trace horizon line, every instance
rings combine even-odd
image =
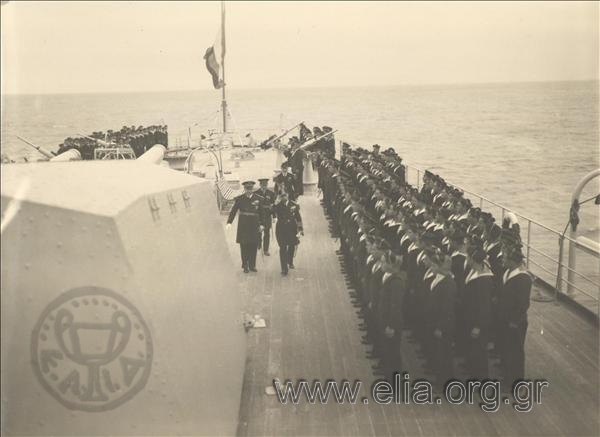
[[[592,78],[588,79],[560,79],[538,80],[498,81],[466,82],[439,82],[413,83],[366,85],[322,85],[288,86],[261,87],[249,88],[233,88],[234,90],[243,91],[278,90],[313,89],[335,88],[339,89],[356,88],[378,88],[401,87],[421,87],[475,85],[501,85],[514,84],[547,83],[582,82],[599,82],[600,78]],[[1,92],[0,96],[28,96],[51,95],[66,95],[131,94],[168,93],[185,92],[220,91],[220,89],[208,88],[188,89],[143,90],[122,90],[100,91],[73,91],[51,92],[31,92],[17,93],[11,92],[7,93]]]

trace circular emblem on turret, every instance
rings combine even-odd
[[[40,317],[32,333],[31,352],[34,371],[43,387],[66,408],[91,412],[99,412],[114,409],[135,396],[145,386],[150,374],[153,355],[152,339],[148,328],[140,313],[127,299],[111,290],[94,287],[82,287],[65,292],[49,304]]]

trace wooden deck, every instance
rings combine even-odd
[[[376,362],[366,356],[371,347],[361,343],[360,319],[354,306],[335,250],[340,246],[330,236],[322,208],[316,196],[312,194],[299,198],[306,236],[302,239],[295,262],[296,268],[286,277],[280,276],[278,248],[273,238],[270,257],[257,256],[258,273],[245,274],[240,270],[232,272],[238,277],[246,313],[264,317],[268,327],[249,330],[247,335],[248,352],[238,431],[240,435],[529,435],[599,435],[599,399],[598,328],[564,304],[531,302],[529,327],[526,344],[527,378],[548,380],[549,386],[542,391],[542,404],[534,404],[530,412],[518,413],[509,405],[502,404],[497,413],[485,413],[476,405],[450,405],[445,401],[440,405],[377,405],[371,397],[371,386],[377,379],[370,368]],[[276,380],[337,381],[362,381],[362,386],[357,403],[339,405],[331,398],[328,404],[310,404],[304,396],[298,404],[281,404],[276,396],[266,394],[264,389]],[[414,344],[403,341],[403,364],[411,374],[411,381],[428,376],[422,369]],[[235,266],[240,264],[239,248],[235,243],[235,226],[226,234]],[[245,164],[239,172],[254,174],[261,166],[259,162]],[[363,403],[363,396],[368,398],[369,404]]]
[[[550,385],[543,391],[541,404],[535,404],[529,413],[516,413],[510,405],[502,405],[497,413],[485,413],[476,405],[377,405],[370,396],[371,386],[375,380],[370,367],[376,361],[366,358],[369,346],[361,343],[360,320],[351,302],[348,289],[335,252],[337,245],[329,235],[327,223],[318,200],[313,194],[300,199],[306,234],[298,250],[296,268],[286,277],[281,277],[276,242],[269,257],[260,257],[257,263],[258,273],[248,274],[237,271],[246,312],[264,317],[268,327],[248,331],[248,354],[238,433],[242,435],[593,435],[599,434],[598,413],[598,330],[567,307],[553,303],[532,303],[527,341],[527,377],[531,379],[546,379]],[[280,404],[277,397],[264,393],[275,377],[281,380],[362,381],[361,393],[357,404],[310,404],[303,397],[298,404]],[[414,346],[404,341],[407,366],[413,381],[422,374],[418,360],[413,356]],[[228,235],[233,258],[237,265],[239,254],[232,230]],[[362,403],[362,396],[368,397],[371,403]]]

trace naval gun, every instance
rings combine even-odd
[[[236,433],[245,362],[245,337],[238,284],[210,182],[156,165],[145,165],[144,160],[162,160],[161,147],[154,147],[144,159],[133,160],[36,163],[4,166],[1,176],[2,244],[1,275],[1,313],[2,435],[152,435],[185,434],[232,435]]]

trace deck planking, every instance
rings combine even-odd
[[[246,436],[265,435],[584,435],[598,435],[600,431],[598,415],[598,328],[565,304],[531,302],[526,348],[526,374],[529,379],[545,379],[551,384],[543,390],[542,404],[535,404],[530,412],[520,414],[504,404],[497,413],[485,413],[476,405],[404,405],[377,405],[370,396],[371,385],[377,380],[370,367],[376,362],[366,357],[371,346],[361,343],[360,319],[351,301],[350,293],[335,251],[340,245],[329,234],[327,221],[316,194],[308,194],[299,199],[305,230],[295,261],[296,268],[286,277],[280,277],[278,250],[274,237],[271,243],[271,256],[257,256],[258,273],[245,274],[239,269],[231,273],[238,279],[245,312],[266,318],[267,328],[251,329],[247,335],[247,364],[241,401],[238,434]],[[280,404],[276,396],[266,395],[265,389],[274,379],[295,381],[358,380],[363,382],[357,404],[336,404],[331,397],[327,405],[316,403],[312,405],[303,397],[298,404]],[[422,361],[417,357],[418,346],[409,342],[406,334],[402,345],[403,365],[411,374],[411,382],[419,377],[432,378],[422,370]],[[239,249],[235,242],[235,229],[226,233],[235,267],[239,267]],[[257,175],[258,163],[245,164],[245,171]],[[368,405],[361,402],[364,396],[370,398]]]

